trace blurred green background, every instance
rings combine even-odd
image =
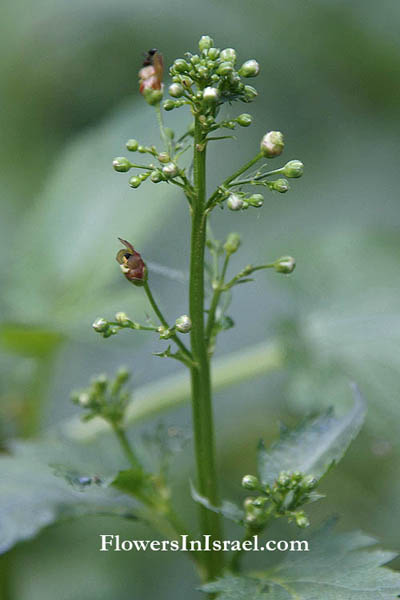
[[[167,64],[187,50],[195,50],[200,35],[210,34],[218,47],[235,46],[240,60],[255,57],[263,67],[256,84],[260,96],[252,106],[231,106],[230,115],[249,110],[254,116],[254,125],[209,150],[210,189],[255,152],[264,131],[278,128],[286,133],[285,159],[300,158],[307,170],[288,195],[270,194],[262,210],[236,214],[218,211],[213,218],[214,235],[222,237],[232,230],[243,232],[243,248],[237,259],[237,267],[286,254],[295,256],[299,267],[291,278],[260,274],[254,284],[238,287],[230,311],[238,326],[221,336],[218,355],[272,339],[283,341],[288,355],[283,369],[216,394],[216,425],[219,436],[219,461],[225,497],[241,498],[240,477],[255,470],[255,445],[261,435],[269,442],[277,435],[279,419],[292,424],[308,412],[331,405],[346,411],[351,401],[348,382],[355,379],[369,404],[366,426],[339,467],[327,479],[321,488],[329,497],[309,510],[315,526],[332,513],[341,515],[340,528],[360,528],[377,537],[388,548],[399,549],[400,485],[399,387],[400,375],[400,212],[398,188],[400,77],[400,4],[395,0],[340,0],[162,1],[42,0],[3,0],[0,45],[2,142],[0,168],[2,215],[0,367],[1,440],[34,436],[76,413],[68,398],[71,389],[85,385],[92,374],[116,369],[121,363],[132,369],[137,387],[180,368],[150,355],[161,346],[153,339],[127,332],[106,341],[93,333],[91,323],[98,316],[111,317],[117,309],[141,320],[147,308],[141,292],[126,285],[115,262],[118,236],[132,240],[149,262],[187,273],[188,218],[184,199],[166,186],[145,185],[135,192],[111,168],[111,158],[125,153],[124,142],[132,136],[147,144],[159,139],[154,114],[137,93],[137,73],[144,51],[157,46],[163,53]],[[196,578],[183,555],[147,553],[142,556],[98,553],[98,533],[113,532],[140,539],[153,535],[147,528],[120,520],[93,517],[44,530],[37,539],[20,544],[1,560],[4,599],[33,600],[91,600],[201,597],[193,588]],[[171,319],[188,310],[184,283],[156,271],[151,275],[153,288]],[[178,505],[194,518],[187,482],[192,473],[191,455],[176,459]],[[161,417],[167,423],[190,426],[188,406]],[[167,114],[167,124],[182,131],[190,116],[182,110]],[[276,528],[270,535],[295,537],[294,527]]]

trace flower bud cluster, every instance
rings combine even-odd
[[[122,367],[117,373],[114,379],[110,380],[103,374],[93,378],[89,386],[83,390],[72,394],[72,401],[86,411],[83,420],[87,421],[95,417],[99,416],[116,425],[120,424],[123,420],[124,414],[130,395],[124,388],[125,385],[129,378],[129,372]]]
[[[213,40],[208,36],[202,36],[199,42],[199,54],[186,53],[184,58],[176,59],[170,69],[173,84],[169,88],[169,93],[171,97],[185,100],[166,101],[163,108],[170,110],[189,102],[198,113],[215,115],[220,104],[237,100],[250,103],[257,95],[255,88],[242,82],[242,78],[251,78],[259,75],[260,67],[256,60],[252,59],[248,60],[240,66],[236,65],[237,60],[236,51],[231,48],[220,49],[214,46]],[[251,122],[251,117],[241,119],[242,123],[238,122],[241,126],[248,126]]]
[[[294,521],[299,528],[309,527],[308,519],[301,507],[310,502],[321,497],[314,492],[319,481],[309,475],[304,475],[299,472],[290,473],[283,471],[272,485],[262,485],[258,478],[252,475],[245,475],[242,480],[242,488],[259,493],[254,497],[247,497],[244,502],[245,518],[245,523],[251,530],[261,530],[270,518],[286,517],[290,522]]]
[[[249,195],[245,193],[241,192],[231,192],[227,197],[226,205],[231,211],[235,211],[246,210],[250,207],[259,208],[263,206],[264,200],[263,196],[260,194],[253,194]]]

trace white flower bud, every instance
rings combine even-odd
[[[263,136],[260,146],[261,151],[264,157],[271,158],[278,156],[282,153],[284,146],[284,141],[283,134],[278,131],[271,131]]]
[[[274,266],[275,269],[278,273],[289,274],[293,272],[296,266],[296,262],[294,258],[290,256],[284,256],[275,261]]]
[[[241,197],[236,194],[232,193],[229,197],[227,201],[227,206],[230,210],[235,211],[241,210],[243,207],[243,201]]]
[[[175,177],[178,173],[178,169],[177,165],[172,162],[171,162],[163,166],[162,171],[166,177],[172,178]]]
[[[191,318],[187,315],[183,315],[178,318],[177,318],[175,323],[176,327],[177,330],[182,333],[187,333],[191,330],[192,326]]]
[[[93,329],[98,332],[104,332],[108,327],[108,322],[103,318],[97,318],[92,325]]]
[[[123,325],[130,321],[129,320],[128,316],[123,312],[117,312],[115,315],[115,319],[118,323],[122,325]]]
[[[260,69],[259,65],[257,61],[253,59],[252,59],[245,62],[238,71],[240,76],[245,77],[253,77],[257,76],[260,70]]]
[[[217,102],[219,98],[219,93],[217,89],[213,87],[206,87],[203,91],[203,100],[210,103]]]

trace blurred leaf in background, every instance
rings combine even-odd
[[[274,438],[277,420],[294,418],[332,404],[345,412],[349,403],[348,380],[357,381],[369,405],[365,432],[323,488],[328,498],[313,510],[313,522],[336,510],[343,514],[343,528],[363,527],[389,547],[398,547],[400,451],[398,435],[399,416],[399,228],[400,214],[396,176],[398,170],[400,43],[400,4],[394,0],[365,0],[253,1],[250,6],[242,2],[120,1],[117,5],[98,0],[37,0],[34,8],[25,0],[3,2],[0,44],[0,77],[2,139],[0,180],[2,200],[0,271],[1,275],[0,398],[1,436],[30,435],[74,413],[68,402],[70,389],[86,382],[91,373],[114,370],[121,363],[133,368],[135,385],[145,384],[177,367],[149,356],[160,344],[145,341],[139,332],[127,332],[105,342],[92,333],[90,324],[98,316],[112,317],[117,309],[139,318],[148,310],[139,289],[132,290],[121,277],[114,259],[118,235],[133,240],[148,261],[185,273],[187,269],[187,240],[178,233],[186,231],[187,217],[183,197],[149,184],[134,192],[111,168],[112,157],[125,153],[124,143],[130,136],[149,143],[157,134],[152,112],[136,94],[136,73],[146,49],[160,47],[168,64],[208,32],[220,47],[235,46],[241,60],[253,55],[262,66],[258,100],[254,105],[254,123],[236,142],[227,141],[210,151],[210,188],[245,157],[252,155],[266,129],[283,129],[287,139],[286,158],[304,158],[306,174],[291,197],[270,194],[258,215],[219,213],[213,221],[214,236],[223,238],[231,230],[243,232],[244,244],[237,260],[241,264],[290,253],[299,265],[292,279],[260,275],[254,284],[235,290],[231,313],[237,325],[221,337],[220,355],[271,339],[279,339],[286,347],[286,368],[274,375],[247,383],[216,393],[221,466],[228,495],[237,497],[241,474],[255,465],[250,450],[259,435]],[[49,530],[35,541],[23,544],[10,555],[14,569],[13,596],[19,600],[126,598],[158,597],[162,585],[163,597],[196,597],[193,574],[179,562],[156,556],[99,558],[96,535],[105,529],[116,531],[115,521],[95,518]],[[156,293],[171,318],[187,311],[182,283],[167,274],[151,273]],[[182,511],[191,511],[186,479],[190,463],[182,461],[180,482]],[[190,414],[185,408],[166,418],[185,426]],[[146,571],[157,569],[160,579],[145,587]],[[140,525],[131,524],[129,531],[139,537]],[[174,113],[166,121],[181,129]]]

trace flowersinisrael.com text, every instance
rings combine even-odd
[[[309,551],[309,543],[305,540],[269,540],[265,542],[260,542],[258,534],[247,540],[211,540],[211,535],[205,535],[196,540],[190,539],[188,535],[182,535],[174,540],[137,540],[121,539],[120,535],[108,534],[101,534],[100,537],[101,542],[100,547],[100,551],[123,551],[127,552],[134,551],[145,551],[164,552],[173,551],[192,552],[223,551],[221,552],[238,551],[265,551],[270,552],[281,551],[300,552]]]

